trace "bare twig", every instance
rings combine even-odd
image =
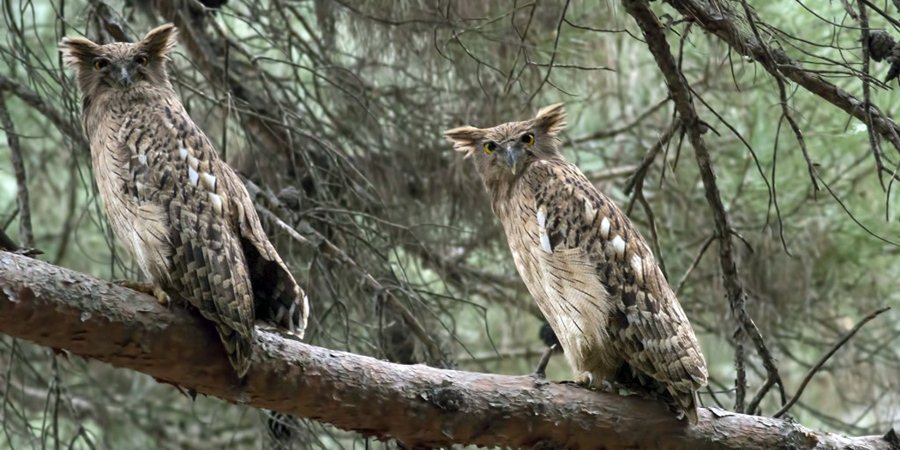
[[[773,357],[758,329],[745,308],[747,294],[740,281],[731,238],[732,232],[714,173],[709,152],[701,135],[706,128],[695,110],[688,82],[679,70],[657,18],[647,4],[646,0],[624,0],[626,10],[635,20],[640,27],[651,51],[666,81],[677,111],[686,129],[693,148],[704,186],[707,200],[712,210],[719,244],[720,263],[731,310],[740,329],[750,338],[763,362],[769,378],[781,387],[781,379]],[[736,409],[743,410],[743,399],[747,384],[739,379],[735,386],[736,398]],[[742,346],[736,345],[736,362],[739,367],[743,361]]]
[[[533,92],[529,98],[528,103],[530,104],[531,102],[540,92],[544,84],[548,82],[557,56],[559,43],[562,33],[561,31],[570,2],[570,0],[566,0],[564,5],[557,25],[553,50],[549,64],[546,73],[538,87]]]
[[[807,168],[815,193],[820,189],[817,183],[816,176],[816,166],[812,161],[807,148],[803,134],[798,124],[791,113],[788,103],[788,98],[784,78],[779,69],[768,47],[764,47],[764,52],[765,58],[761,61],[766,67],[776,81],[778,87],[782,116],[788,123],[795,136],[807,165]],[[752,31],[758,42],[765,42],[759,32],[752,10],[745,0],[741,0],[745,15]]]
[[[708,248],[716,239],[716,235],[714,234],[707,237],[702,244],[700,249],[693,259],[675,287],[674,291],[677,297],[686,281],[699,264]]]
[[[62,113],[39,96],[25,86],[1,74],[0,75],[0,91],[7,91],[19,98],[28,105],[32,107],[46,117],[57,129],[74,142],[83,150],[87,151],[88,145],[79,127],[66,118]]]
[[[645,119],[652,115],[666,105],[670,99],[666,98],[641,113],[630,122],[620,127],[607,130],[601,130],[588,135],[573,139],[570,143],[578,144],[594,140],[608,139],[629,131],[637,127],[643,123]]]
[[[733,17],[720,8],[712,8],[708,4],[694,0],[667,0],[673,7],[687,17],[695,21],[705,30],[719,37],[739,53],[761,62],[770,59],[784,76],[860,121],[866,122],[868,114],[871,114],[873,126],[880,135],[892,143],[896,150],[900,153],[900,127],[889,117],[875,107],[866,108],[864,103],[845,90],[826,80],[814,72],[807,70],[798,62],[789,57],[783,50],[774,48],[746,33]],[[764,65],[767,71],[772,71],[771,65]]]
[[[883,174],[885,170],[883,162],[881,145],[873,126],[872,113],[871,92],[869,80],[870,61],[869,46],[869,26],[865,2],[858,0],[857,3],[859,11],[860,32],[861,36],[862,70],[864,75],[862,79],[864,106],[866,114],[865,122],[871,150],[875,161],[875,171],[883,190],[886,190]]]
[[[28,248],[34,247],[34,238],[31,220],[31,213],[25,166],[22,156],[22,149],[14,125],[7,109],[5,93],[0,89],[0,124],[5,132],[11,155],[11,160],[17,184],[17,203],[19,211],[19,236],[23,246]]]
[[[593,183],[610,180],[618,178],[628,177],[632,176],[639,167],[636,165],[622,165],[601,170],[585,172],[585,176]]]
[[[675,118],[666,131],[662,134],[648,151],[642,159],[637,168],[625,183],[623,190],[626,195],[629,194],[638,187],[642,186],[647,172],[655,160],[656,156],[666,147],[672,138],[681,128],[682,123],[680,119]]]
[[[796,392],[786,404],[772,416],[777,418],[783,415],[798,401],[808,384],[815,375],[828,360],[832,356],[845,344],[867,323],[883,313],[891,309],[890,307],[882,307],[866,316],[851,329],[846,335],[833,345],[831,349],[827,352],[808,370]]]
[[[734,406],[734,410],[741,411],[745,410],[745,401],[747,385],[746,362],[746,334],[739,324],[737,328],[734,332],[733,337],[735,353],[734,359],[735,375],[735,386],[734,390],[735,394]]]

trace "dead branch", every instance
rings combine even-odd
[[[718,239],[720,265],[731,309],[739,328],[736,338],[736,349],[735,362],[738,374],[736,382],[735,409],[744,410],[746,381],[743,377],[744,358],[741,333],[750,338],[757,350],[767,373],[767,384],[774,383],[784,390],[782,381],[773,357],[756,325],[745,308],[747,293],[740,280],[731,237],[734,233],[729,222],[713,168],[710,153],[702,136],[706,128],[695,109],[689,84],[677,65],[656,15],[650,10],[646,0],[624,0],[624,4],[627,12],[632,16],[640,27],[651,51],[666,81],[677,112],[683,122],[693,148],[708,202],[713,214],[716,233]]]
[[[444,446],[456,443],[489,446],[560,448],[684,448],[707,449],[748,448],[898,448],[879,436],[849,437],[810,430],[790,421],[737,414],[717,409],[701,409],[699,425],[690,427],[679,421],[661,404],[650,400],[593,392],[569,385],[541,382],[527,376],[505,376],[442,370],[420,365],[407,366],[308,345],[260,329],[253,364],[243,385],[237,381],[211,325],[180,307],[164,308],[150,297],[89,276],[15,254],[0,251],[0,332],[150,375],[161,381],[176,384],[235,403],[240,403],[331,423],[339,427],[382,438],[395,438],[412,446]]]
[[[805,70],[802,64],[789,57],[783,50],[769,46],[744,31],[737,20],[717,6],[701,0],[667,0],[667,2],[687,18],[692,19],[705,30],[717,36],[739,53],[760,62],[770,62],[762,66],[769,72],[776,70],[786,78],[842,110],[863,123],[869,123],[869,114],[874,128],[881,137],[891,142],[896,149],[900,152],[900,127],[889,117],[873,105],[868,105],[848,92],[811,71]],[[780,75],[773,73],[776,78]]]
[[[76,148],[83,149],[86,153],[89,147],[79,127],[66,118],[64,114],[39,96],[39,95],[27,87],[16,81],[0,74],[0,90],[9,92],[39,112],[44,116],[62,133],[75,144]]]
[[[13,122],[7,109],[5,92],[0,89],[0,125],[5,132],[10,150],[11,160],[17,184],[17,203],[19,211],[19,233],[20,239],[25,247],[33,247],[34,241],[31,218],[31,210],[30,206],[26,172],[24,162],[22,156],[22,148]]]
[[[666,98],[639,114],[630,122],[620,127],[608,130],[602,129],[589,135],[576,138],[571,141],[572,144],[579,144],[590,141],[597,140],[608,139],[630,131],[636,128],[642,124],[644,120],[651,116],[658,111],[669,102],[670,98]]]

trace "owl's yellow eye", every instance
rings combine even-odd
[[[149,60],[147,56],[143,55],[139,55],[133,60],[138,64],[144,66],[148,64]]]
[[[486,154],[490,155],[495,149],[496,151],[497,144],[491,141],[484,143],[483,147]]]
[[[521,136],[521,141],[526,144],[529,145],[533,145],[535,142],[535,138],[533,134],[531,133],[527,133]]]
[[[96,70],[100,70],[108,66],[109,62],[107,59],[103,58],[99,58],[94,61],[94,67]]]

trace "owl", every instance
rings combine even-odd
[[[506,123],[491,128],[459,127],[444,133],[455,149],[471,157],[490,199],[493,211],[502,224],[518,272],[558,339],[579,384],[591,386],[636,386],[662,395],[693,423],[697,421],[697,390],[707,383],[707,371],[705,361],[689,321],[642,236],[612,200],[597,190],[581,171],[561,155],[559,135],[565,125],[565,112],[561,103],[541,109],[531,120]]]
[[[169,23],[153,29],[140,42],[99,45],[80,37],[62,39],[60,47],[65,63],[74,69],[81,94],[83,128],[90,145],[93,171],[105,214],[116,238],[133,256],[158,298],[183,298],[214,324],[237,375],[242,379],[249,369],[255,337],[255,320],[268,322],[302,338],[309,311],[307,297],[267,238],[248,193],[239,177],[219,156],[202,130],[192,121],[173,89],[166,70],[168,56],[176,44],[177,29]]]

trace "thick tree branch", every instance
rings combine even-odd
[[[493,446],[560,448],[684,448],[707,449],[732,448],[853,448],[891,449],[893,445],[879,436],[849,437],[809,430],[790,421],[736,414],[720,410],[702,409],[698,426],[689,427],[656,401],[591,392],[574,386],[541,382],[526,376],[499,376],[394,364],[356,355],[310,346],[261,330],[258,334],[258,349],[244,385],[238,383],[212,327],[197,316],[175,306],[170,311],[156,303],[151,297],[75,272],[12,253],[0,252],[0,329],[3,333],[148,374],[158,379],[231,401],[314,419],[373,436],[396,438],[410,445],[443,446],[458,443]]]

